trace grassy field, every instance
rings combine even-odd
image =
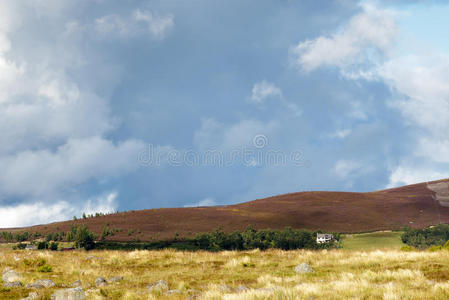
[[[362,251],[366,250],[385,249],[400,249],[404,245],[401,240],[401,234],[404,232],[376,232],[370,233],[356,234],[342,235],[342,241],[343,249],[352,250],[358,250]]]
[[[208,252],[177,252],[172,250],[119,252],[115,251],[80,251],[62,252],[40,251],[15,251],[3,248],[0,254],[0,269],[10,268],[18,272],[24,287],[14,288],[0,288],[0,299],[17,299],[27,296],[32,291],[24,286],[38,279],[51,279],[56,283],[56,287],[34,290],[41,299],[48,299],[54,291],[69,286],[76,280],[81,280],[83,289],[88,299],[188,299],[263,299],[445,299],[449,299],[449,251],[432,252],[422,251],[402,252],[398,250],[354,251],[335,250],[309,251],[282,251],[278,250],[237,252],[226,251],[214,253]],[[123,280],[100,287],[95,287],[95,278],[102,276],[108,279],[115,276],[123,276]],[[313,273],[297,274],[294,267],[301,263],[307,263],[314,269]],[[168,284],[167,289],[148,290],[146,286],[159,280],[165,280]],[[44,273],[36,271],[42,262],[52,267],[52,272]]]

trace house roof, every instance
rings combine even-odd
[[[333,234],[324,234],[318,233],[317,236],[317,238],[333,238]]]

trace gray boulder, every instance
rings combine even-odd
[[[222,284],[218,286],[218,289],[222,292],[223,292],[227,293],[232,292],[232,288],[229,286],[225,284]]]
[[[7,282],[3,283],[3,287],[9,288],[22,287],[22,283],[17,281],[13,282]]]
[[[30,283],[32,284],[27,284],[26,287],[28,289],[41,289],[46,288],[43,285],[34,283]]]
[[[151,284],[147,286],[147,288],[149,291],[158,290],[169,290],[169,287],[167,282],[163,280],[159,280],[159,281],[152,283]]]
[[[123,280],[123,276],[115,276],[111,278],[110,277],[109,282],[114,283],[118,282]]]
[[[82,289],[78,287],[79,288],[71,288],[58,290],[54,293],[51,296],[51,300],[85,300],[85,295]]]
[[[20,274],[12,270],[10,270],[6,272],[2,275],[2,278],[3,282],[7,283],[10,282],[16,282],[20,280]]]
[[[47,288],[54,287],[55,285],[55,284],[52,280],[46,279],[41,279],[37,280],[33,283],[27,285],[26,287],[29,288],[38,289],[43,288]]]
[[[237,293],[242,292],[248,291],[249,289],[248,287],[241,285],[237,287],[236,290]]]
[[[39,295],[35,292],[30,292],[28,296],[25,298],[20,299],[22,300],[32,300],[39,299]]]
[[[103,277],[98,277],[95,281],[95,286],[98,287],[103,287],[107,285],[107,282],[105,278]]]
[[[175,290],[169,290],[164,294],[168,295],[177,294],[182,294],[182,291],[178,289],[173,289]]]
[[[295,272],[298,273],[310,273],[314,272],[313,268],[308,264],[306,263],[301,263],[295,267]]]
[[[75,280],[77,281],[74,281],[71,285],[72,288],[82,287],[82,282],[79,280]]]

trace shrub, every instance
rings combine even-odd
[[[42,250],[44,250],[49,248],[48,242],[44,241],[46,242],[38,242],[37,247],[37,249]]]
[[[86,250],[90,250],[94,248],[95,247],[94,236],[92,232],[88,230],[88,228],[84,225],[83,225],[76,228],[74,237],[75,247],[78,248],[83,248]]]
[[[49,246],[49,249],[53,251],[59,250],[58,249],[58,243],[54,242],[51,242]]]
[[[38,267],[37,271],[40,272],[46,273],[51,272],[52,272],[52,267],[50,265],[44,264],[46,265],[43,265],[39,267]]]
[[[428,250],[432,252],[439,251],[443,249],[441,245],[433,245],[435,246],[431,246]]]
[[[441,224],[430,228],[422,229],[414,229],[406,228],[404,232],[401,237],[402,241],[407,244],[416,248],[421,249],[429,248],[431,246],[438,245],[443,246],[449,239],[449,225]]]
[[[400,250],[403,251],[412,251],[416,250],[412,247],[408,245],[405,245],[401,247]]]
[[[23,250],[26,248],[26,244],[22,243],[20,243],[16,245],[16,249]]]

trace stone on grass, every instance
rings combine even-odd
[[[169,290],[169,287],[167,282],[163,280],[159,280],[159,281],[154,282],[147,286],[147,289],[151,291],[156,290]]]
[[[2,278],[3,282],[7,283],[10,282],[15,282],[20,280],[20,274],[12,270],[10,270],[6,272],[2,275]]]
[[[95,286],[98,287],[103,287],[107,285],[107,282],[105,278],[103,277],[98,277],[95,281]]]
[[[222,292],[223,292],[227,293],[232,292],[232,288],[229,286],[225,284],[222,284],[218,286],[218,289]]]
[[[24,298],[20,299],[23,300],[32,300],[39,299],[39,295],[35,292],[30,292],[28,296]]]
[[[310,273],[314,272],[313,268],[308,264],[306,263],[301,263],[295,267],[295,272],[298,273]]]
[[[83,300],[85,299],[85,295],[82,289],[78,287],[79,288],[71,288],[58,290],[54,293],[51,296],[51,300]]]
[[[94,255],[91,255],[87,256],[84,260],[88,261],[91,260],[99,260],[103,259],[102,257],[92,256]]]
[[[123,280],[123,276],[115,276],[111,278],[110,277],[109,282],[114,283],[118,282]]]
[[[245,286],[241,285],[236,288],[236,292],[244,292],[249,290],[249,288]]]
[[[17,281],[13,281],[15,282],[7,282],[3,283],[3,287],[10,288],[21,287],[22,285],[22,283]]]
[[[181,294],[182,292],[181,290],[177,289],[172,289],[174,290],[169,290],[165,293],[166,295],[177,294]]]
[[[29,283],[31,284],[27,284],[26,287],[28,289],[41,289],[45,288],[42,284],[34,283]]]
[[[34,283],[30,284],[27,285],[27,288],[47,288],[54,287],[55,285],[55,284],[52,280],[46,279],[38,279],[40,280],[36,280]]]
[[[82,286],[82,282],[79,280],[77,280],[75,281],[71,284],[72,289],[73,288],[81,287]]]

